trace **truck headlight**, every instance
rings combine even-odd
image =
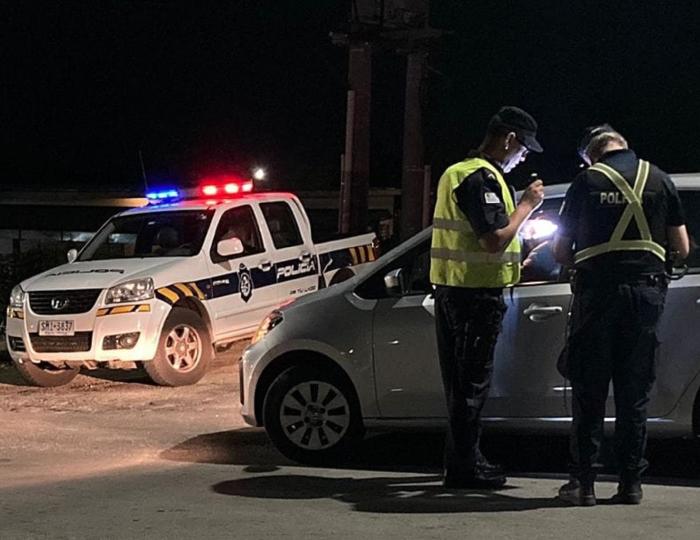
[[[114,304],[148,300],[154,298],[154,286],[153,279],[149,277],[125,282],[108,289],[105,301],[108,304]]]
[[[12,290],[10,296],[10,306],[14,308],[23,308],[26,293],[21,287],[20,285],[16,285]]]
[[[252,345],[258,342],[274,328],[280,324],[283,320],[282,312],[278,310],[274,310],[266,316],[260,324],[250,343]]]

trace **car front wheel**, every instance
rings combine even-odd
[[[294,366],[281,373],[270,387],[264,401],[263,412],[265,427],[273,443],[287,457],[298,462],[312,464],[324,464],[341,460],[349,455],[349,451],[363,436],[363,426],[358,401],[349,383],[341,376],[333,371],[303,366]]]
[[[157,384],[165,386],[181,386],[194,384],[200,380],[206,372],[207,366],[213,354],[213,350],[207,327],[199,316],[191,310],[175,307],[169,315],[162,330],[156,355],[153,360],[143,362],[143,367],[151,379]]]
[[[14,363],[17,370],[25,381],[35,386],[44,387],[55,387],[65,385],[69,383],[79,374],[80,368],[77,366],[57,367],[52,364],[45,362],[34,363],[28,360],[19,361],[15,359]]]

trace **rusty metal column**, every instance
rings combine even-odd
[[[423,201],[424,155],[422,127],[421,90],[425,67],[427,53],[423,51],[412,51],[407,56],[404,125],[401,205],[400,236],[403,241],[422,230]]]
[[[349,47],[349,84],[346,137],[346,146],[343,196],[341,202],[340,233],[356,233],[365,232],[368,222],[369,167],[370,155],[370,124],[372,51],[370,42],[351,43]]]

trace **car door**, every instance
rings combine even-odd
[[[565,415],[564,382],[556,370],[556,360],[563,345],[570,294],[569,284],[559,281],[559,269],[547,249],[551,250],[551,239],[555,230],[560,200],[552,200],[532,217],[540,223],[532,227],[543,234],[532,233],[523,255],[527,258],[536,247],[544,244],[532,257],[538,257],[538,271],[528,270],[521,285],[505,291],[505,300],[508,308],[495,354],[495,365],[490,396],[484,412],[484,416],[511,417],[560,417]],[[401,418],[446,416],[445,403],[437,354],[434,323],[434,301],[428,284],[430,236],[424,232],[425,240],[369,278],[377,282],[372,286],[364,284],[357,291],[377,300],[373,322],[374,363],[377,399],[382,416]],[[400,298],[390,297],[382,287],[381,279],[387,272],[401,267],[406,277],[408,291]]]
[[[218,222],[209,254],[208,261],[211,277],[211,298],[208,300],[216,339],[250,333],[277,302],[274,286],[276,282],[271,250],[266,245],[260,232],[254,207],[247,204],[224,210]],[[218,253],[217,245],[220,240],[235,238],[241,241],[244,251],[237,255],[225,257]]]
[[[430,237],[424,233],[426,239],[371,277],[369,282],[363,284],[358,294],[375,298],[377,302],[373,314],[373,340],[375,379],[378,406],[382,416],[399,418],[446,417],[445,401],[437,354],[434,317],[434,301],[429,280],[430,250]],[[383,278],[386,273],[401,268],[407,289],[401,297],[391,297],[386,290]]]
[[[504,298],[507,308],[495,353],[495,366],[490,394],[484,412],[484,416],[513,417],[560,417],[566,415],[565,395],[568,390],[566,381],[556,370],[557,359],[564,345],[571,294],[570,287],[559,264],[554,260],[552,248],[553,238],[559,223],[558,214],[562,199],[558,196],[547,199],[523,226],[520,232],[523,259],[521,280],[517,285],[504,291]]]
[[[300,209],[295,205],[291,205],[285,200],[263,202],[259,204],[272,245],[272,258],[274,262],[274,272],[276,281],[274,291],[279,302],[283,301],[288,298],[302,295],[314,291],[318,288],[318,261],[315,255],[310,233],[303,234],[299,224],[304,222]]]

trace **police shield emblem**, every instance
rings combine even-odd
[[[242,263],[239,268],[239,288],[242,300],[247,303],[250,299],[252,295],[253,289],[253,281],[249,269]]]

